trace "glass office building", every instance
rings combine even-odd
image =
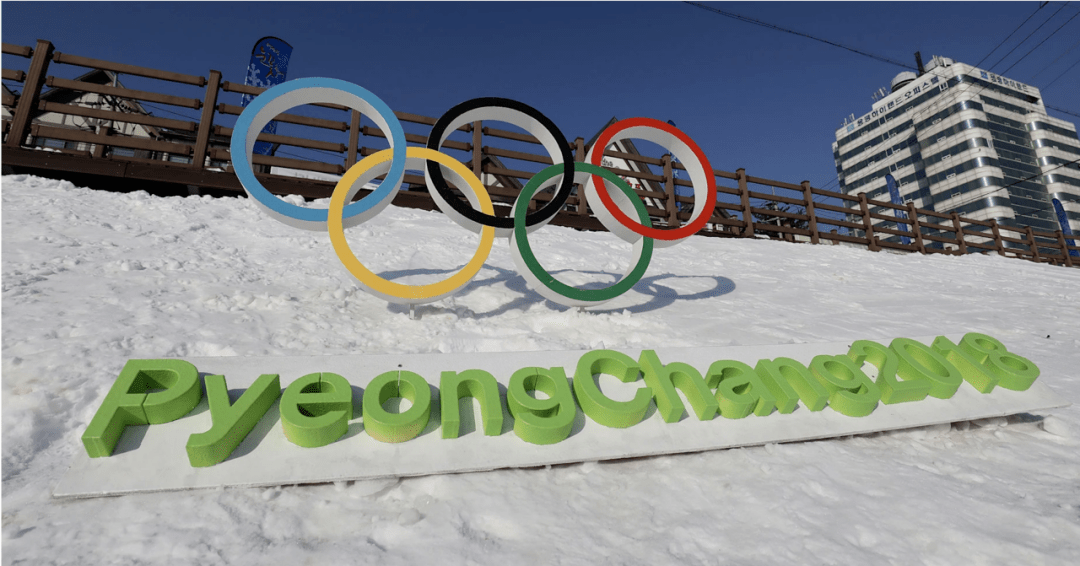
[[[864,191],[870,199],[892,202],[885,177],[894,177],[902,203],[913,202],[919,208],[945,213],[953,212],[977,220],[996,219],[999,225],[1025,227],[1053,233],[1061,227],[1051,199],[1059,199],[1074,233],[1080,233],[1080,162],[1080,144],[1074,124],[1047,115],[1039,89],[947,58],[935,56],[920,73],[902,72],[893,79],[889,90],[881,89],[870,111],[860,117],[851,114],[837,131],[833,149],[841,191],[853,195]],[[895,223],[874,219],[874,223],[895,230]],[[893,216],[892,210],[874,208],[875,213]],[[900,241],[895,235],[883,239]]]

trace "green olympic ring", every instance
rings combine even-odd
[[[555,164],[542,170],[532,177],[519,194],[513,208],[514,230],[510,238],[514,259],[519,271],[541,295],[550,300],[568,306],[595,306],[623,294],[635,285],[643,276],[651,260],[653,248],[653,239],[649,237],[639,237],[634,244],[637,260],[623,277],[613,285],[599,289],[579,289],[561,282],[548,272],[537,260],[528,239],[528,228],[525,221],[529,202],[535,193],[560,180],[565,164]],[[625,181],[606,169],[589,163],[575,162],[573,166],[575,174],[575,182],[584,183],[590,175],[597,175],[621,190],[623,199],[615,199],[620,208],[633,207],[642,225],[651,228],[651,220],[643,203]]]

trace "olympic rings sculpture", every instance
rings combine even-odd
[[[583,162],[575,162],[565,138],[554,123],[534,108],[515,100],[489,97],[469,100],[451,108],[433,125],[425,147],[406,147],[404,130],[389,106],[369,91],[348,81],[326,78],[304,78],[275,85],[252,100],[237,119],[230,145],[233,168],[247,194],[272,218],[300,229],[327,231],[338,258],[365,291],[396,304],[419,304],[432,302],[454,294],[470,282],[484,265],[496,236],[508,239],[517,269],[531,287],[547,299],[566,306],[597,306],[626,292],[642,278],[651,260],[653,248],[673,245],[696,233],[709,221],[716,204],[716,185],[710,164],[697,144],[675,126],[645,117],[618,121],[602,131]],[[258,134],[275,116],[291,108],[312,103],[338,103],[370,117],[387,136],[391,148],[377,152],[351,166],[334,188],[328,209],[305,208],[284,201],[271,194],[255,177],[250,158]],[[457,272],[440,282],[422,285],[406,285],[384,279],[365,267],[350,249],[343,229],[368,221],[388,206],[400,189],[406,169],[423,169],[428,190],[440,211],[460,226],[480,235],[480,243],[471,260]],[[617,283],[603,289],[579,289],[560,281],[540,264],[529,245],[528,235],[552,220],[570,197],[574,184],[582,184],[598,220],[606,229],[633,246],[636,259]],[[516,125],[536,137],[551,157],[553,164],[535,174],[521,190],[508,217],[495,217],[492,201],[480,179],[459,161],[439,151],[451,132],[463,125],[480,120],[496,120]],[[664,230],[653,227],[644,204],[624,180],[600,166],[604,149],[616,139],[632,138],[647,140],[666,148],[687,167],[694,192],[694,205],[689,221],[679,228]],[[527,210],[534,193],[556,186],[554,198],[534,211]],[[353,203],[353,198],[364,185],[383,174],[385,179],[372,193]],[[465,203],[453,192],[446,178],[465,196]]]

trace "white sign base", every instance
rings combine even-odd
[[[53,493],[54,497],[97,497],[139,492],[234,486],[270,486],[477,471],[691,452],[778,442],[792,442],[860,434],[1045,410],[1070,405],[1044,385],[1044,374],[1024,393],[999,388],[982,395],[965,382],[951,399],[926,398],[921,401],[879,406],[868,417],[850,418],[828,408],[813,413],[801,405],[792,413],[731,419],[720,417],[701,422],[688,411],[679,422],[665,423],[653,404],[642,422],[625,429],[608,428],[589,419],[580,410],[569,439],[544,447],[522,441],[512,430],[514,421],[505,408],[505,387],[513,371],[528,366],[561,367],[572,377],[581,351],[284,357],[238,357],[186,358],[203,374],[225,375],[233,402],[261,373],[279,373],[282,387],[309,372],[334,372],[346,378],[354,388],[354,416],[344,437],[321,448],[304,448],[290,443],[283,434],[277,401],[229,458],[212,467],[191,467],[184,449],[189,435],[209,430],[211,421],[206,398],[187,416],[168,424],[127,427],[112,457],[90,458],[82,449]],[[379,374],[396,369],[412,371],[424,377],[433,388],[431,419],[420,437],[394,445],[377,441],[363,432],[360,389]],[[484,369],[494,375],[503,388],[504,422],[501,436],[485,436],[479,426],[479,403],[470,399],[462,403],[462,434],[454,440],[441,438],[439,402],[436,392],[442,370]],[[656,348],[662,363],[685,362],[703,372],[714,360],[731,359],[754,365],[758,359],[786,356],[808,364],[816,354],[842,355],[848,351],[847,342],[770,346],[748,346],[713,348]],[[644,382],[623,383],[603,374],[599,382],[606,395],[616,400],[629,400]],[[640,351],[620,350],[636,359]],[[915,339],[929,345],[933,337]],[[875,377],[872,366],[865,366],[868,375]],[[472,405],[475,419],[466,410]],[[948,337],[958,343],[961,335]]]

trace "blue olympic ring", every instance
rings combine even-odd
[[[387,133],[391,148],[406,148],[406,143],[404,130],[392,110],[373,93],[353,83],[331,78],[304,78],[290,81],[272,87],[252,100],[239,116],[233,130],[230,147],[233,169],[248,195],[279,220],[295,227],[312,230],[326,230],[328,210],[302,207],[288,203],[271,194],[255,177],[250,158],[257,137],[262,128],[276,116],[288,109],[302,104],[323,102],[340,104],[355,109],[368,116]],[[406,162],[406,151],[395,151],[386,178],[373,193],[345,207],[343,216],[347,226],[355,225],[376,215],[390,203],[402,184]]]

